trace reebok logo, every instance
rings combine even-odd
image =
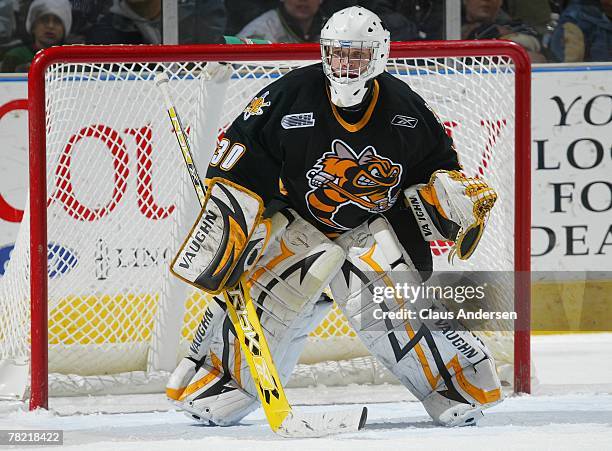
[[[402,115],[395,115],[391,122],[392,125],[401,126],[411,128],[415,128],[418,122],[419,121],[415,118],[411,117]]]
[[[285,129],[312,127],[315,125],[315,120],[313,117],[313,112],[307,113],[301,113],[285,115],[281,121],[281,126]]]

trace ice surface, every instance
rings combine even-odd
[[[306,411],[344,409],[348,403],[365,404],[369,407],[368,425],[364,431],[327,438],[290,440],[281,438],[271,432],[260,409],[246,417],[240,425],[222,428],[196,425],[181,413],[170,409],[161,395],[115,396],[89,398],[60,398],[51,400],[51,412],[15,411],[14,404],[0,409],[0,429],[64,429],[64,448],[83,450],[242,450],[345,450],[479,450],[612,450],[612,334],[534,336],[532,349],[539,382],[531,396],[511,396],[503,403],[489,410],[477,427],[450,429],[434,426],[422,407],[400,386],[325,388],[310,390],[304,389],[289,391],[288,396],[297,407]]]

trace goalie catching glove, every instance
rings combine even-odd
[[[172,272],[178,277],[186,282],[212,294],[217,294],[226,287],[234,286],[241,275],[255,264],[268,241],[270,225],[269,220],[262,220],[263,202],[258,195],[241,186],[221,178],[212,178],[208,187],[205,202],[196,222],[171,265]]]
[[[466,177],[458,171],[450,171],[440,170],[433,173],[427,184],[415,185],[405,190],[404,193],[415,216],[423,237],[426,241],[449,240],[456,242],[449,258],[456,254],[462,260],[468,259],[473,253],[479,242],[485,227],[488,216],[497,198],[496,192],[482,179]]]

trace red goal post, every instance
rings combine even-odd
[[[71,46],[50,48],[37,54],[30,69],[28,85],[29,99],[30,215],[31,359],[31,409],[48,406],[48,303],[47,204],[48,200],[46,156],[47,122],[45,82],[47,70],[53,64],[100,63],[122,63],[232,61],[251,62],[284,60],[299,61],[320,59],[319,46],[314,44],[294,45],[275,44],[254,46],[217,45],[165,46]],[[509,58],[514,68],[514,183],[515,209],[513,238],[515,282],[514,303],[519,319],[514,336],[514,391],[519,392],[530,392],[530,347],[529,343],[530,295],[530,63],[525,51],[514,43],[503,41],[442,41],[434,42],[392,43],[391,58],[407,59],[465,57]]]

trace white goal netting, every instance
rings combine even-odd
[[[310,62],[273,61],[222,66],[215,63],[182,63],[52,64],[46,72],[46,130],[48,267],[49,369],[52,394],[85,392],[120,392],[136,384],[141,391],[164,387],[164,378],[184,352],[198,324],[207,297],[169,276],[168,263],[198,213],[197,204],[154,78],[160,70],[169,74],[171,95],[190,135],[199,171],[203,173],[218,136],[244,108],[256,92],[292,68]],[[467,175],[482,175],[498,190],[499,198],[489,222],[487,233],[472,259],[459,268],[505,271],[514,270],[514,123],[514,66],[508,57],[480,57],[391,59],[387,68],[425,98],[447,126],[452,135]],[[368,382],[387,380],[380,369],[362,358],[367,353],[336,308],[312,334],[294,382],[332,384],[349,381],[337,362],[344,360],[357,376]],[[26,363],[30,354],[29,322],[30,300],[29,210],[27,210],[5,275],[0,281],[0,362]],[[512,365],[512,333],[498,333],[487,336],[501,364]],[[447,267],[448,243],[434,243],[437,269]],[[513,292],[500,296],[500,302],[512,309]]]

